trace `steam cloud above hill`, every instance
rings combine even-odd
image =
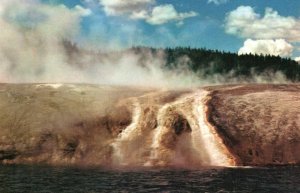
[[[70,41],[77,36],[80,31],[80,22],[83,17],[91,13],[91,11],[80,6],[70,9],[63,5],[55,6],[46,5],[33,0],[5,0],[0,2],[0,23],[2,30],[0,37],[0,82],[78,82],[99,83],[116,84],[120,83],[127,84],[135,83],[142,84],[147,82],[154,85],[163,83],[165,75],[159,68],[163,63],[163,55],[158,55],[144,54],[145,64],[150,68],[146,68],[137,65],[140,59],[139,55],[130,52],[117,57],[111,56],[104,56],[99,62],[92,62],[92,59],[85,55],[75,58],[85,63],[85,66],[79,66],[69,61],[61,40],[66,40]]]
[[[69,9],[63,5],[59,6],[51,6],[45,5],[33,0],[5,0],[0,2],[0,23],[2,30],[0,36],[0,62],[1,60],[0,76],[1,82],[17,82],[56,81],[67,81],[73,77],[79,76],[82,74],[71,66],[66,64],[65,57],[61,43],[61,39],[71,39],[75,37],[79,31],[80,22],[80,18],[87,14],[88,10],[78,6],[73,9]]]
[[[194,73],[184,67],[171,71],[163,70],[162,66],[166,63],[164,51],[153,53],[146,49],[138,53],[129,50],[118,54],[103,54],[96,59],[87,54],[80,51],[71,61],[62,40],[73,41],[80,35],[80,23],[82,18],[92,14],[92,11],[83,7],[78,5],[73,8],[69,8],[63,5],[49,5],[43,4],[37,0],[1,0],[0,5],[0,24],[1,28],[0,39],[0,82],[20,83],[27,82],[72,82],[105,84],[150,86],[171,87],[193,86],[227,81],[227,77],[217,75],[208,79],[203,80],[200,73]],[[188,60],[188,58],[178,58],[178,66],[183,66]],[[270,80],[260,76],[253,80],[258,81]],[[280,82],[285,81],[285,78],[279,74]],[[240,82],[240,79],[235,79],[230,82]],[[278,80],[276,75],[273,80]]]

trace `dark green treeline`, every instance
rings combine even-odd
[[[300,80],[300,64],[289,58],[283,58],[278,56],[264,55],[252,55],[254,54],[239,55],[235,53],[225,52],[201,48],[178,47],[176,48],[159,48],[135,47],[121,51],[115,51],[109,52],[105,51],[87,51],[78,47],[78,46],[69,42],[65,41],[64,44],[67,54],[74,60],[83,53],[85,54],[92,55],[96,58],[101,59],[101,58],[111,54],[122,55],[122,53],[133,52],[140,55],[148,51],[152,52],[154,56],[159,52],[163,53],[166,62],[164,67],[171,70],[176,69],[186,68],[205,77],[205,76],[209,77],[216,74],[223,75],[234,77],[247,78],[251,79],[255,75],[269,75],[271,76],[280,71],[288,80],[296,82]]]
[[[207,76],[215,74],[231,74],[232,77],[246,77],[250,78],[254,75],[267,74],[273,74],[277,72],[280,72],[284,74],[288,80],[293,81],[300,81],[300,65],[295,61],[289,58],[284,58],[277,56],[265,55],[252,55],[254,54],[239,55],[235,53],[223,52],[216,50],[212,50],[201,48],[191,48],[179,47],[177,48],[173,48],[159,49],[149,48],[152,52],[156,52],[159,50],[164,50],[167,63],[166,61],[166,67],[171,69],[176,68],[183,64],[193,71],[196,72],[200,71],[202,75]],[[136,47],[132,49],[138,53],[140,49],[145,49],[147,48]],[[178,62],[178,60],[183,57],[188,58],[184,62]]]

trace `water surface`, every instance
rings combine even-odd
[[[78,192],[83,193],[106,192],[240,192],[300,192],[300,167],[255,168],[205,168],[201,170],[194,171],[180,170],[158,170],[158,169],[143,171],[109,171],[101,169],[72,168],[62,167],[34,166],[0,166],[0,193],[33,192],[40,192],[44,193],[59,192],[65,192],[69,193]]]

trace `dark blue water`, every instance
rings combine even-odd
[[[174,170],[126,171],[107,171],[99,169],[85,169],[41,166],[0,166],[0,193],[37,192],[47,193],[56,192],[61,193],[66,192],[71,193],[80,192],[85,193],[108,192],[217,192],[221,193],[228,192],[268,192],[273,193],[282,192],[287,193],[296,192],[300,192],[300,167],[260,168],[250,168],[246,169],[230,168],[204,169],[196,171]]]

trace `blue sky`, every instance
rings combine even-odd
[[[43,0],[42,2],[46,4],[55,5],[63,4],[71,9],[79,5],[83,8],[92,11],[81,19],[81,33],[76,41],[83,42],[88,42],[97,45],[108,45],[113,48],[114,46],[128,47],[136,45],[141,45],[159,47],[190,46],[193,47],[202,47],[242,53],[256,53],[280,55],[286,57],[296,57],[300,56],[299,47],[300,39],[297,34],[300,33],[300,17],[300,1],[292,0],[253,0],[249,1],[235,0],[132,0],[128,1],[116,0]]]

